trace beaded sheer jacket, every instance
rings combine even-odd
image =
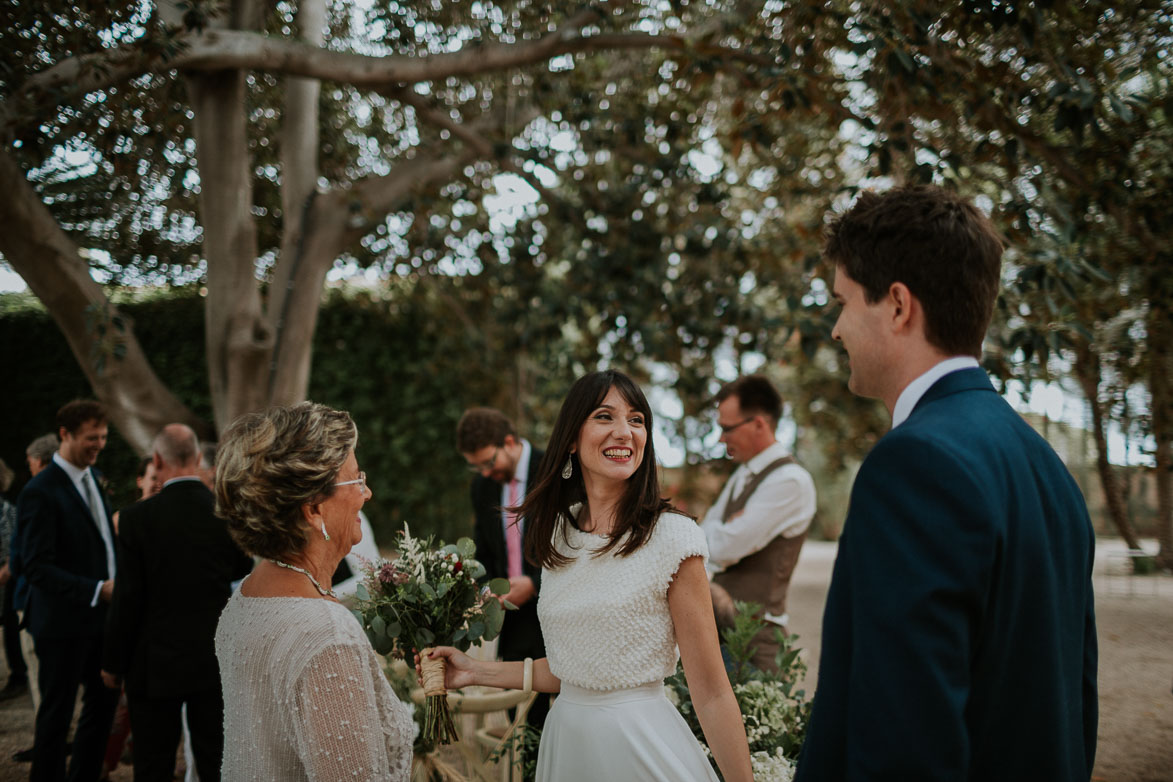
[[[224,695],[224,747],[222,777],[227,780],[342,781],[390,780],[408,782],[411,767],[414,724],[407,707],[396,698],[383,674],[381,665],[357,621],[347,609],[333,601],[302,598],[249,598],[237,591],[232,595],[220,619],[215,641]]]
[[[605,545],[605,538],[569,527],[566,544],[556,533],[556,545],[560,553],[573,560],[562,568],[542,570],[542,591],[537,608],[546,641],[546,650],[551,672],[563,682],[596,690],[627,688],[658,681],[674,673],[679,655],[667,597],[668,588],[682,560],[692,556],[708,557],[704,533],[691,518],[668,511],[661,515],[651,536],[640,549],[623,558],[613,552],[596,557],[593,552]]]

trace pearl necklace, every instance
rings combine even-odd
[[[322,596],[328,596],[337,599],[337,595],[334,590],[330,589],[324,588],[308,570],[274,559],[268,559],[272,564],[303,574],[311,581],[313,585]]]

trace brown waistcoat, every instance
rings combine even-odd
[[[806,531],[790,539],[779,535],[762,549],[742,559],[714,577],[712,581],[727,590],[734,599],[761,604],[767,613],[778,616],[785,614],[788,587],[806,535]],[[723,522],[727,523],[737,512],[743,509],[755,489],[773,471],[795,460],[788,456],[776,460],[748,479],[738,496],[730,499],[724,511]]]

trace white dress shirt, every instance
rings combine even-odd
[[[84,476],[89,475],[89,480],[93,486],[98,502],[94,510],[98,518],[92,520],[97,527],[105,548],[109,579],[115,577],[115,558],[113,540],[98,486],[89,467],[79,468],[74,465],[61,456],[59,452],[55,452],[52,457],[55,464],[62,468],[71,480],[86,506],[90,504],[86,488],[83,482]],[[99,581],[96,586],[90,606],[97,606],[103,582]]]
[[[518,502],[523,501],[526,496],[528,474],[532,448],[528,440],[521,439],[522,451],[515,468],[514,477],[518,483]],[[501,507],[502,533],[508,535],[507,528],[513,519],[513,515],[506,510],[511,504],[511,498],[509,492],[509,480],[502,484],[500,508]],[[523,520],[519,519],[520,529],[524,535],[525,526]]]
[[[892,421],[891,428],[895,428],[906,420],[925,393],[940,379],[946,375],[959,370],[979,367],[977,360],[970,356],[958,356],[943,360],[911,382],[900,394],[892,412]]]
[[[751,475],[755,475],[771,463],[789,454],[780,443],[775,442],[737,468],[727,482],[717,500],[707,513],[701,524],[709,549],[709,560],[706,566],[710,577],[763,548],[779,535],[792,538],[806,531],[816,511],[816,495],[813,479],[803,467],[793,463],[782,466],[765,477],[749,498],[742,512],[726,523],[722,521],[725,509],[731,498],[737,495]]]

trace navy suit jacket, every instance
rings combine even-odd
[[[471,499],[475,515],[474,535],[478,558],[486,568],[488,578],[507,578],[507,550],[501,515],[502,484],[478,474],[473,480],[471,487]],[[498,646],[500,656],[506,660],[522,659],[528,656],[536,659],[545,656],[544,643],[536,610],[538,595],[536,595],[516,611],[507,611]],[[527,477],[527,489],[535,485],[538,469],[544,453],[532,446]],[[540,592],[541,568],[525,560],[523,554],[523,573],[533,580],[536,590]]]
[[[96,606],[91,606],[97,585],[109,578],[105,545],[86,503],[66,472],[52,462],[24,487],[18,499],[18,533],[21,570],[29,585],[25,622],[34,639],[64,639],[94,637],[102,635],[107,605],[99,600]],[[98,491],[105,510],[110,539],[115,540],[110,521],[112,514],[103,491]],[[100,473],[92,469],[95,481],[100,485]]]
[[[102,669],[125,677],[127,694],[150,697],[179,696],[221,687],[214,647],[214,636],[220,615],[229,598],[232,582],[250,573],[254,562],[230,538],[225,521],[215,516],[213,493],[199,480],[181,480],[165,486],[158,494],[121,510],[118,545],[118,574],[110,606]]]
[[[983,370],[969,369],[947,374],[929,389],[908,420],[884,436],[863,463],[855,482],[825,610],[817,691],[798,769],[798,780],[1030,780],[1089,780],[1094,759],[1097,725],[1096,636],[1091,578],[1095,539],[1081,492],[1056,454],[994,390]]]

